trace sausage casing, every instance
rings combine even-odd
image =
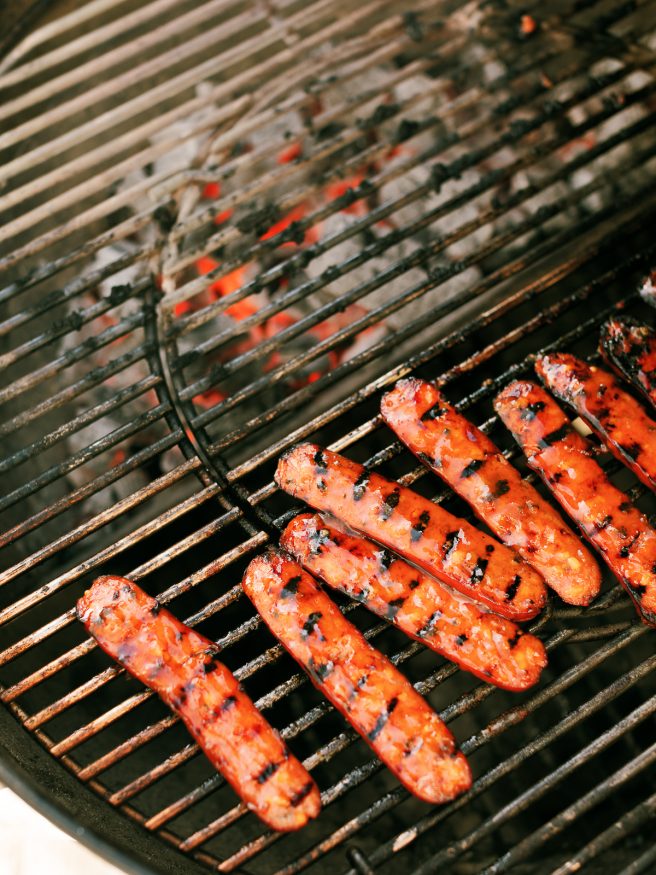
[[[177,713],[201,748],[251,810],[273,829],[286,831],[298,829],[318,814],[321,806],[318,788],[304,767],[288,750],[280,736],[268,723],[242,689],[234,676],[216,657],[218,649],[214,643],[183,624],[138,586],[125,578],[106,576],[98,578],[77,602],[77,615],[104,651],[123,665],[127,671],[154,690],[171,709]]]
[[[401,630],[483,680],[512,691],[524,690],[536,683],[547,661],[545,649],[540,640],[506,619],[483,610],[464,597],[414,568],[385,549],[353,533],[343,531],[327,523],[318,514],[300,514],[288,524],[281,538],[281,545],[297,559],[309,572],[325,581],[331,587],[362,603],[375,614],[391,621]]]
[[[539,385],[526,381],[517,381],[506,387],[494,400],[497,413],[521,446],[531,467],[539,473],[568,514],[574,519],[631,596],[642,619],[652,625],[656,624],[656,533],[643,513],[635,507],[626,494],[615,487],[593,457],[589,442],[572,428],[567,417],[554,400]]]
[[[605,359],[616,371],[630,382],[656,407],[656,331],[652,328],[626,316],[613,316],[602,327],[600,342],[600,350]]]
[[[597,564],[556,510],[521,476],[486,435],[471,423],[450,404],[433,384],[413,377],[398,382],[382,399],[381,412],[384,420],[413,453],[470,504],[475,512],[505,544],[517,550],[527,562],[539,571],[548,585],[570,604],[587,605],[600,592],[601,576]]]
[[[656,489],[656,422],[649,417],[641,404],[623,389],[611,373],[565,353],[555,353],[540,357],[536,363],[536,371],[553,394],[574,408],[598,435],[611,452],[643,482],[652,489]]]
[[[294,496],[304,499],[317,510],[328,512],[348,525],[411,560],[446,583],[508,618],[521,621],[534,617],[546,603],[546,591],[541,576],[516,553],[465,521],[455,517],[436,504],[409,489],[369,471],[359,464],[313,444],[302,444],[292,449],[280,459],[275,477],[279,486]]]
[[[272,632],[309,675],[313,682],[360,734],[385,764],[410,791],[425,801],[439,803],[452,799],[471,786],[471,773],[466,759],[457,749],[453,736],[437,715],[391,662],[368,643],[356,627],[352,625],[310,575],[281,551],[271,551],[249,563],[242,583],[243,588]]]

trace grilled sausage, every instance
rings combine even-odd
[[[656,489],[656,422],[649,417],[640,403],[622,389],[611,373],[580,360],[570,354],[556,353],[540,357],[536,363],[536,371],[554,395],[573,407],[598,435],[611,452],[630,469],[650,488]]]
[[[169,707],[179,715],[201,748],[251,810],[273,829],[284,831],[299,829],[318,814],[321,806],[318,788],[302,764],[289,752],[281,738],[260,713],[229,670],[215,658],[219,649],[211,641],[184,625],[135,584],[121,577],[106,576],[98,578],[77,603],[77,616],[105,652],[122,664],[126,670],[155,691]]]
[[[600,342],[600,351],[608,363],[622,376],[630,382],[656,407],[656,331],[652,328],[626,316],[614,316],[606,322],[602,328]]]
[[[519,473],[505,458],[490,439],[456,410],[433,384],[414,378],[399,381],[381,400],[381,413],[386,423],[420,460],[450,485],[505,544],[517,550],[543,577],[546,583],[570,604],[587,605],[600,592],[601,576],[597,564],[559,514]]]
[[[279,551],[271,551],[265,555],[255,558],[247,569],[241,585],[272,632],[306,671],[315,685],[363,737],[381,760],[412,793],[427,802],[442,803],[453,798],[471,786],[471,773],[466,759],[457,749],[452,735],[437,715],[391,662],[369,644],[357,628],[348,621],[328,596],[298,564]]]
[[[592,456],[589,442],[573,429],[564,413],[553,399],[535,383],[519,381],[508,386],[496,397],[495,406],[499,416],[512,433],[527,456],[530,466],[540,474],[565,510],[577,523],[627,590],[643,620],[652,625],[656,624],[656,531],[625,494],[615,487]]]
[[[309,571],[323,580],[331,587],[362,603],[375,614],[391,621],[401,630],[480,678],[508,690],[518,691],[526,689],[536,683],[547,661],[543,643],[533,635],[526,634],[514,623],[479,608],[471,602],[372,542],[328,524],[317,514],[302,514],[292,520],[283,533],[280,544]]]
[[[359,464],[312,444],[303,444],[294,448],[281,458],[275,475],[277,484],[291,494],[305,500],[317,510],[329,512],[350,526],[416,563],[445,582],[510,619],[522,621],[534,617],[545,605],[546,591],[541,577],[514,552],[466,522],[453,516],[437,505],[409,489],[369,471]]]
[[[640,294],[644,301],[656,307],[656,271],[652,271],[645,279],[640,289]]]

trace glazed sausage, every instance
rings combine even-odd
[[[381,413],[386,423],[416,456],[451,486],[502,541],[519,552],[543,577],[546,583],[570,604],[587,605],[600,592],[601,576],[597,564],[559,514],[514,468],[486,435],[472,424],[451,405],[433,384],[414,378],[399,381],[381,400]]]
[[[539,376],[554,395],[571,406],[590,426],[614,455],[637,475],[639,479],[652,489],[656,489],[656,422],[649,417],[643,407],[630,395],[623,390],[611,373],[587,363],[569,354],[555,353],[539,357],[535,366]]]
[[[328,596],[298,564],[279,551],[271,551],[265,555],[255,558],[247,569],[241,585],[272,632],[308,674],[315,685],[361,735],[381,760],[412,793],[427,802],[440,803],[454,798],[471,785],[471,773],[466,759],[457,749],[452,735],[437,715],[391,662],[369,644],[357,628],[348,621]]]
[[[625,494],[615,487],[592,456],[590,443],[573,429],[564,413],[553,399],[539,385],[529,382],[519,381],[511,384],[498,395],[495,404],[497,412],[523,449],[531,467],[539,473],[568,514],[573,518],[627,590],[643,620],[651,625],[656,624],[656,534],[645,515],[638,510]]]
[[[523,561],[519,555],[466,522],[453,516],[437,505],[409,489],[369,471],[359,464],[312,444],[303,444],[294,448],[280,459],[275,477],[279,486],[294,496],[302,498],[316,509],[328,512],[348,525],[409,559],[448,584],[490,607],[507,618],[520,621],[534,617],[545,605],[546,591],[541,576]]]
[[[105,652],[124,666],[128,672],[150,687],[183,721],[201,748],[251,810],[273,829],[284,831],[299,829],[318,814],[321,806],[318,788],[302,764],[289,752],[280,736],[265,720],[229,670],[216,659],[218,648],[214,643],[184,625],[135,584],[124,577],[99,577],[77,602],[77,616]]]
[[[614,316],[606,322],[602,328],[600,342],[600,352],[611,366],[631,383],[656,407],[656,330],[627,316]]]
[[[547,661],[544,647],[539,639],[522,631],[516,624],[479,608],[471,602],[372,542],[327,523],[318,514],[301,514],[289,523],[281,537],[281,546],[293,555],[310,573],[321,578],[331,587],[362,603],[375,614],[391,621],[404,632],[483,680],[512,691],[524,690],[536,683]]]

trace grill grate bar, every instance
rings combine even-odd
[[[505,871],[516,861],[524,859],[534,850],[542,846],[547,838],[556,835],[580,816],[604,800],[624,783],[656,761],[656,742],[626,765],[601,782],[592,790],[551,820],[549,824],[520,843],[510,852],[485,870],[485,875],[493,875]],[[634,721],[628,719],[621,724],[628,729],[635,724],[635,719],[641,719],[652,714],[656,709],[656,700],[652,699],[644,704],[641,709],[636,709],[631,716],[636,715]],[[591,744],[586,752],[588,756],[599,750],[603,750],[603,746],[597,745],[593,748]],[[575,768],[580,759],[573,758],[566,765],[571,769]],[[617,737],[617,731],[611,731],[612,740]],[[423,869],[425,873],[433,870]],[[602,734],[600,741],[604,738]]]
[[[634,831],[639,827],[645,824],[656,815],[656,793],[637,805],[617,822],[599,835],[597,839],[590,842],[577,854],[551,873],[551,875],[567,875],[572,872],[577,871],[585,864],[596,857],[603,851],[609,849],[622,837]]]

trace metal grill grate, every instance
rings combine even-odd
[[[114,808],[203,869],[252,872],[347,871],[481,871],[565,872],[603,856],[619,872],[650,871],[654,760],[651,638],[611,580],[594,608],[582,611],[553,604],[536,625],[551,654],[540,688],[518,697],[481,685],[353,605],[341,604],[453,725],[477,777],[470,793],[436,810],[408,797],[274,643],[240,592],[243,567],[294,511],[270,480],[279,452],[307,436],[378,468],[465,516],[466,508],[413,461],[382,425],[376,409],[381,389],[411,371],[437,380],[521,467],[521,458],[492,414],[490,399],[511,377],[531,372],[530,354],[550,344],[594,356],[599,324],[616,306],[649,318],[632,289],[654,260],[656,142],[654,138],[656,2],[564,2],[546,10],[507,3],[258,3],[95,0],[35,32],[0,63],[0,181],[2,424],[2,528],[0,698],[20,725],[48,751],[55,777],[66,768],[95,794],[97,819]],[[74,619],[73,602],[95,575],[125,573],[223,646],[225,660],[318,779],[325,807],[319,820],[295,836],[270,835],[240,804],[159,701],[102,656]],[[650,495],[603,456],[612,475],[649,511]],[[171,872],[171,859],[156,852],[149,864]]]

